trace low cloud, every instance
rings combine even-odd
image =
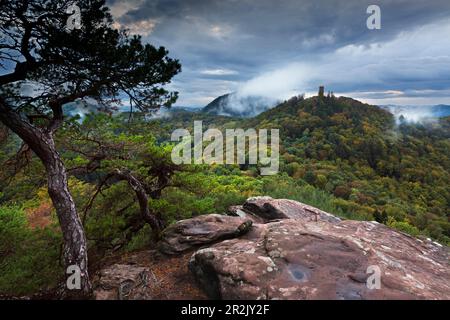
[[[138,9],[144,2],[144,0],[129,0],[125,1],[116,1],[109,4],[110,11],[114,18],[118,19],[129,12]]]
[[[114,28],[119,29],[125,29],[132,35],[139,35],[146,36],[150,35],[153,31],[158,21],[151,19],[147,20],[143,20],[135,22],[129,23],[125,23],[115,22],[113,26]]]
[[[442,106],[419,106],[415,105],[404,106],[392,105],[382,106],[395,116],[397,123],[399,123],[403,121],[407,122],[427,124],[437,122],[437,117],[444,116],[448,116],[450,113],[450,106],[440,105]]]
[[[204,75],[219,76],[237,75],[238,73],[237,71],[228,69],[204,69],[206,70],[202,70],[200,73]]]

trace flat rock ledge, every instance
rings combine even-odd
[[[172,255],[193,250],[189,265],[189,269],[208,296],[215,299],[397,299],[450,299],[450,275],[448,247],[429,240],[415,238],[375,222],[343,220],[316,208],[291,200],[256,197],[247,200],[243,205],[230,208],[230,216],[218,215],[207,215],[181,221],[166,229],[158,246],[161,252]]]

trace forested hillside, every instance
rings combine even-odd
[[[284,171],[296,180],[300,179],[337,197],[336,204],[346,212],[355,212],[413,233],[423,232],[448,243],[450,232],[448,218],[450,203],[449,185],[450,181],[450,117],[444,118],[423,124],[402,122],[398,126],[391,114],[377,107],[364,104],[349,98],[326,97],[322,99],[314,98],[305,100],[294,98],[267,112],[249,121],[248,125],[258,127],[279,127],[281,132],[285,164]]]
[[[170,121],[158,121],[158,127],[163,127],[166,134],[177,127],[191,127],[194,120],[203,119],[205,126],[217,126],[222,129],[231,128],[280,128],[282,162],[282,171],[292,182],[309,185],[330,195],[336,208],[353,217],[369,220],[373,219],[413,234],[422,233],[444,242],[449,242],[450,232],[448,218],[450,203],[450,194],[448,186],[450,182],[450,117],[436,119],[422,123],[415,123],[403,121],[397,122],[393,115],[382,108],[365,104],[350,98],[329,96],[321,98],[317,97],[306,99],[302,97],[295,97],[251,119],[244,119],[221,117],[214,118],[209,115],[182,113],[174,114]],[[240,167],[249,171],[256,175],[256,168]]]
[[[57,135],[56,142],[69,172],[69,185],[86,231],[92,268],[108,257],[152,246],[163,228],[178,220],[208,213],[225,213],[229,206],[241,203],[250,196],[261,195],[298,200],[345,218],[378,221],[410,234],[431,237],[443,243],[449,243],[450,229],[448,218],[450,195],[448,187],[450,180],[450,118],[442,118],[426,125],[406,123],[396,124],[392,114],[375,106],[370,106],[349,98],[317,97],[306,99],[295,97],[251,119],[230,118],[178,110],[166,117],[152,120],[137,113],[116,115],[91,114],[82,119],[74,116]],[[47,192],[42,165],[29,149],[21,144],[15,135],[2,127],[0,160],[2,165],[0,188],[0,294],[25,294],[54,287],[63,273],[61,262],[61,236],[54,210]],[[204,130],[208,127],[227,128],[279,128],[281,140],[281,172],[275,176],[260,177],[257,165],[194,165],[174,165],[170,158],[171,149],[170,134],[176,128],[192,128],[193,120],[203,120]]]

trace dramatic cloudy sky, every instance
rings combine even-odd
[[[128,28],[131,32],[141,34],[146,41],[158,46],[165,46],[173,57],[181,61],[184,71],[173,80],[171,88],[180,92],[180,98],[177,104],[185,106],[203,106],[221,94],[236,91],[244,95],[261,95],[279,99],[301,93],[312,94],[321,83],[339,95],[348,95],[368,102],[382,104],[425,104],[450,103],[450,0],[280,0],[107,0],[118,25]],[[367,7],[372,4],[381,6],[382,30],[370,30],[366,28]]]

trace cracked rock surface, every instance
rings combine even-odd
[[[448,248],[429,240],[422,240],[396,231],[376,222],[341,220],[328,213],[292,200],[274,199],[267,197],[250,198],[242,207],[233,207],[230,211],[234,216],[220,218],[209,215],[181,221],[167,237],[162,247],[167,253],[187,250],[193,244],[202,246],[190,259],[189,268],[209,298],[238,299],[450,299],[450,276]],[[379,290],[374,276],[380,271]]]

